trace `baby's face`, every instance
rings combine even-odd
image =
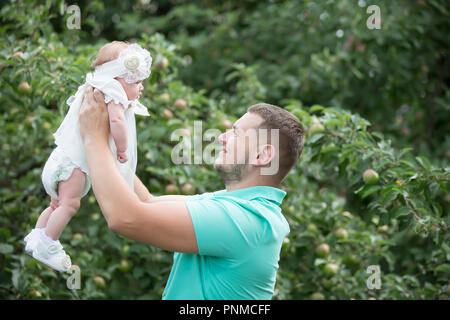
[[[116,80],[120,82],[125,91],[127,95],[128,100],[132,101],[137,99],[140,97],[141,93],[144,88],[142,84],[142,81],[138,81],[133,83],[128,83],[122,78],[116,78]]]

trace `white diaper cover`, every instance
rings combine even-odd
[[[58,200],[58,182],[67,180],[71,175],[74,169],[79,167],[73,163],[69,157],[67,157],[57,146],[53,151],[44,166],[41,177],[43,185],[48,195]],[[85,186],[82,197],[83,197],[90,191],[91,183],[88,175],[86,174]]]

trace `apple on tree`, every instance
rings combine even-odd
[[[363,174],[363,179],[365,183],[369,185],[377,183],[379,180],[379,176],[377,172],[372,169],[367,169]]]
[[[163,117],[167,119],[171,119],[173,116],[173,115],[172,111],[166,108],[166,109],[163,110]]]
[[[344,240],[342,239],[347,239],[348,237],[348,231],[346,229],[340,228],[335,231],[335,236],[339,239]]]
[[[162,93],[159,97],[161,101],[167,104],[170,102],[170,95],[167,93]]]
[[[102,288],[106,288],[106,283],[103,277],[99,276],[95,276],[93,279],[94,283],[98,286],[96,287]]]
[[[315,252],[318,256],[323,258],[324,257],[328,255],[330,251],[330,248],[328,244],[324,243],[322,243],[316,247]]]
[[[27,94],[31,93],[32,88],[31,87],[28,82],[24,81],[25,82],[21,82],[18,86],[18,91],[22,94]]]
[[[186,109],[187,105],[187,102],[183,99],[179,98],[175,101],[174,105],[176,108],[181,109]]]
[[[323,270],[326,276],[332,276],[337,274],[339,267],[337,264],[331,263],[327,263],[324,267],[324,269]]]
[[[177,194],[178,192],[178,187],[173,184],[170,184],[166,186],[165,191],[168,194]]]

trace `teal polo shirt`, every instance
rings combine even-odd
[[[283,190],[266,186],[256,186],[228,192],[224,190],[186,197],[185,203],[191,216],[195,232],[199,254],[191,254],[175,252],[172,269],[161,299],[185,300],[198,300],[271,299],[273,295],[280,252],[283,240],[290,231],[288,223],[282,214],[280,206],[286,194]]]

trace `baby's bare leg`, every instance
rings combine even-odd
[[[51,197],[51,202],[50,206],[43,211],[39,217],[36,224],[35,228],[45,228],[47,224],[51,214],[58,206],[58,200],[54,199],[56,198]]]
[[[58,185],[59,206],[52,212],[48,221],[45,233],[46,235],[56,241],[60,236],[63,230],[70,220],[80,207],[80,200],[84,190],[86,175],[79,169],[77,168],[73,170],[71,177],[65,181],[60,181]]]

